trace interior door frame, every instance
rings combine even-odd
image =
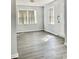
[[[65,31],[64,29],[65,33],[65,43],[64,43],[67,47],[67,0],[64,0],[64,9],[65,7],[64,12],[64,16],[65,22],[64,20],[65,25],[64,23]]]

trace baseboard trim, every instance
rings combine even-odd
[[[17,34],[20,33],[25,33],[34,32],[43,31],[45,30],[36,30],[38,31],[33,31],[21,32],[17,32]]]
[[[43,30],[46,32],[56,36],[61,38],[65,39],[65,37],[60,36],[54,33],[52,33],[46,30]]]
[[[23,31],[18,31],[15,33],[20,33],[27,32],[31,32],[42,31],[44,29],[38,29],[40,30],[35,30]]]
[[[18,58],[19,56],[19,54],[17,53],[13,54],[12,53],[11,58]]]

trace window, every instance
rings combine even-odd
[[[54,22],[54,8],[50,8],[49,11],[49,24],[54,24],[55,20]]]
[[[36,11],[34,10],[19,10],[18,17],[18,24],[36,24],[37,23],[36,16]]]

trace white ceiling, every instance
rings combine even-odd
[[[30,0],[16,0],[16,5],[21,5],[34,6],[44,6],[44,5],[53,1],[55,0],[34,0],[34,2],[30,2]]]

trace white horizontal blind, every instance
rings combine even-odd
[[[36,24],[37,23],[36,16],[36,11],[34,10],[19,10],[18,17],[18,24]]]

